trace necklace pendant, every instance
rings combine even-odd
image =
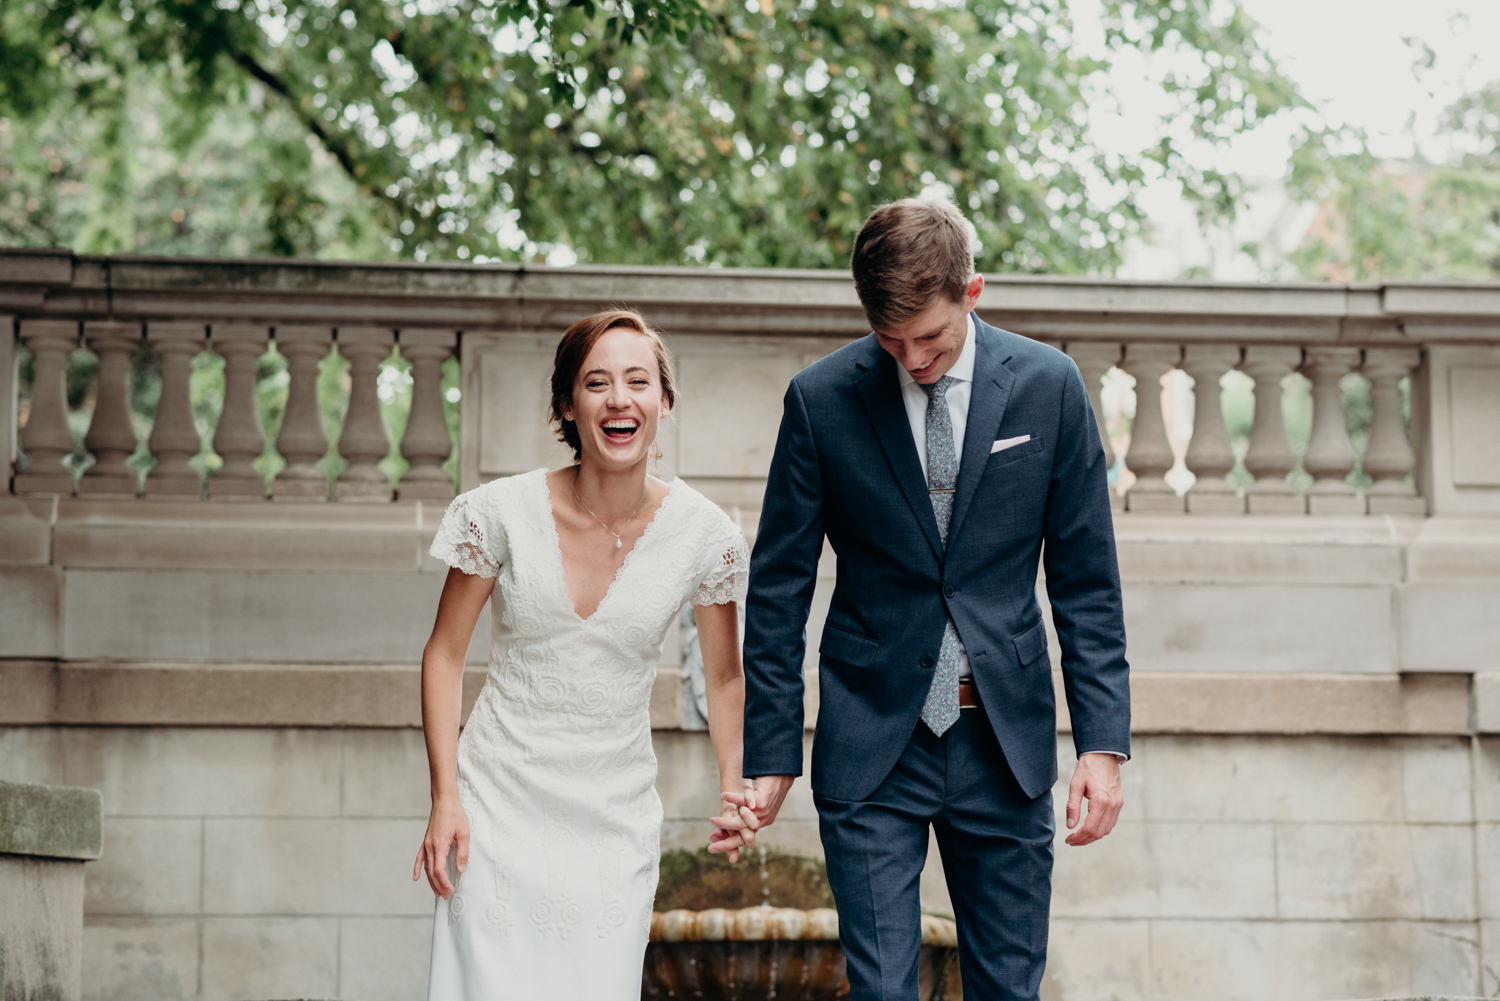
[[[622,548],[623,544],[622,540],[618,536],[616,539],[616,548]]]

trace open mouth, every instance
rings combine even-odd
[[[621,443],[631,441],[639,430],[639,422],[633,418],[615,418],[604,421],[602,425],[603,432],[609,440]]]

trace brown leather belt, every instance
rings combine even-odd
[[[979,708],[979,694],[977,688],[969,677],[959,678],[959,705],[961,709]]]

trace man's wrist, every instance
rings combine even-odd
[[[1099,749],[1101,750],[1094,750],[1082,751],[1078,753],[1077,757],[1081,759],[1083,757],[1090,754],[1100,754],[1112,756],[1117,759],[1118,762],[1123,763],[1129,760],[1129,755],[1118,751]]]

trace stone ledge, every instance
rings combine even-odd
[[[20,660],[0,662],[0,725],[331,727],[407,728],[420,726],[420,671],[415,665],[226,665]],[[1133,732],[1140,734],[1393,735],[1466,735],[1474,731],[1500,733],[1500,677],[1473,684],[1468,674],[1237,674],[1137,672],[1132,675]],[[653,729],[677,729],[681,719],[680,673],[662,666],[650,702]],[[464,710],[466,714],[486,677],[483,668],[465,671]],[[1065,706],[1060,673],[1053,672],[1059,707]],[[1070,731],[1064,710],[1059,730]]]
[[[87,860],[100,858],[102,849],[102,792],[94,789],[0,781],[0,855],[18,855]]]

